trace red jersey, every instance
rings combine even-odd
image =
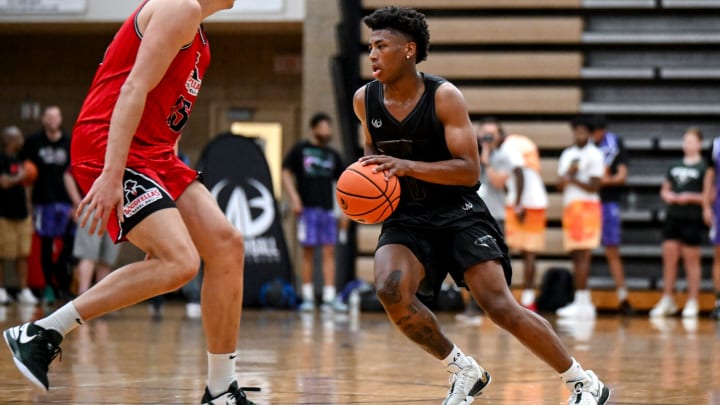
[[[155,88],[148,94],[144,111],[130,147],[128,158],[128,167],[135,162],[146,164],[153,160],[164,160],[174,155],[173,148],[188,119],[201,85],[203,77],[210,60],[210,49],[202,28],[201,26],[192,42],[180,49],[164,76]],[[123,24],[108,47],[94,78],[73,131],[71,151],[72,165],[85,162],[103,165],[111,118],[121,87],[126,80],[134,64],[142,38],[138,25],[137,17],[145,2]]]

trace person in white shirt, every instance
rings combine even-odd
[[[602,177],[605,171],[602,152],[589,140],[591,133],[591,123],[584,117],[577,117],[571,123],[574,135],[575,144],[563,150],[559,160],[558,171],[559,179],[557,187],[563,191],[563,214],[562,218],[564,246],[567,251],[571,252],[576,288],[573,302],[557,310],[557,316],[588,319],[595,317],[596,310],[587,287],[592,249],[597,248],[600,244],[602,214],[599,193]]]

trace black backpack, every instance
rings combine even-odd
[[[543,312],[553,312],[559,308],[564,306],[572,302],[574,295],[574,282],[572,273],[568,269],[560,267],[552,267],[545,272],[542,279],[540,293],[536,301],[538,311]]]

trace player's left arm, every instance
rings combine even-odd
[[[444,134],[447,146],[452,158],[447,160],[434,162],[414,161],[399,159],[387,156],[367,156],[360,160],[367,164],[378,164],[373,170],[377,172],[388,170],[388,176],[410,176],[426,182],[446,185],[475,186],[480,176],[480,160],[478,150],[477,141],[464,98],[460,91],[449,82],[444,82],[437,90],[435,94],[435,103],[436,115],[444,127]]]

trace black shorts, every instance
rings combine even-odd
[[[678,240],[682,243],[689,246],[701,246],[703,235],[707,234],[707,229],[702,219],[688,219],[666,218],[663,229],[663,240]]]
[[[437,227],[427,227],[405,226],[396,221],[384,224],[377,247],[392,244],[400,244],[411,250],[425,268],[426,277],[421,283],[417,294],[427,296],[437,296],[443,281],[449,273],[458,286],[465,287],[464,272],[473,265],[492,260],[499,260],[502,265],[506,281],[509,285],[511,281],[512,271],[507,248],[501,230],[486,208],[484,212],[473,212]]]

